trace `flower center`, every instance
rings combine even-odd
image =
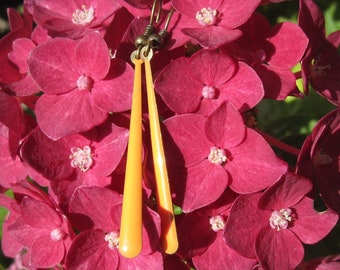
[[[79,90],[91,90],[91,89],[93,85],[93,79],[90,79],[92,78],[85,76],[87,75],[82,75],[78,78],[77,82],[77,86]]]
[[[53,241],[59,241],[63,239],[67,236],[67,233],[60,227],[55,229],[50,232],[50,236]]]
[[[207,8],[203,8],[199,11],[196,14],[196,18],[200,25],[204,26],[211,25],[215,24],[217,19],[217,15],[218,13],[216,9],[212,9],[209,7]]]
[[[292,220],[291,213],[292,215],[292,210],[289,208],[284,208],[278,211],[273,211],[269,220],[269,225],[270,223],[271,228],[275,229],[278,231],[282,230],[280,229],[285,229],[288,227],[288,223]]]
[[[94,18],[94,8],[92,7],[91,6],[88,10],[85,5],[82,5],[82,9],[77,9],[72,15],[72,21],[74,24],[81,25],[85,25],[91,22]]]
[[[225,150],[217,148],[218,147],[211,147],[210,152],[208,156],[208,160],[212,163],[218,165],[222,165],[227,159],[226,153]]]
[[[118,248],[119,242],[119,236],[118,232],[114,231],[112,232],[111,232],[105,235],[105,241],[109,242],[108,243],[108,247],[111,249],[113,249]]]
[[[93,163],[92,155],[91,152],[91,148],[88,146],[84,146],[84,148],[73,147],[71,148],[71,152],[72,154],[70,156],[71,162],[71,166],[74,168],[80,168],[81,171],[85,172],[90,168]]]
[[[212,86],[204,86],[202,90],[202,95],[204,98],[211,99],[215,98],[216,94],[216,89]]]
[[[216,216],[214,216],[209,219],[210,225],[211,223],[211,228],[214,232],[218,232],[220,230],[224,230],[225,226],[225,222],[222,216],[218,215]]]

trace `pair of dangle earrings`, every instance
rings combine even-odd
[[[144,63],[146,83],[148,109],[154,170],[155,174],[156,184],[157,210],[161,220],[161,235],[162,247],[165,253],[172,254],[176,252],[178,247],[178,243],[172,202],[162,138],[153,82],[151,65],[150,62],[153,56],[153,51],[161,46],[168,34],[167,32],[168,24],[173,12],[173,8],[169,13],[164,29],[157,34],[155,33],[154,23],[157,23],[159,19],[162,5],[161,1],[155,0],[151,11],[150,22],[145,31],[145,33],[137,38],[135,43],[137,48],[131,55],[131,60],[134,65],[134,78],[130,124],[130,132],[128,144],[123,200],[121,223],[120,227],[119,248],[121,255],[128,258],[132,258],[138,255],[142,248],[142,161],[143,163],[142,135],[142,67]],[[157,15],[155,16],[156,8],[158,8]]]

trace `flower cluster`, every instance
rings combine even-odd
[[[147,108],[143,108],[143,249],[137,257],[127,259],[119,253],[119,235],[134,72],[130,57],[135,48],[135,40],[149,23],[150,10],[154,1],[122,0],[24,0],[22,16],[13,9],[8,9],[11,31],[0,40],[0,205],[8,208],[8,215],[3,225],[2,250],[6,257],[13,258],[12,269],[145,269],[157,270],[164,269],[310,269],[314,267],[340,267],[339,256],[327,257],[304,262],[304,244],[315,244],[325,237],[337,223],[340,212],[340,109],[340,56],[338,50],[340,43],[340,30],[326,36],[324,16],[313,0],[299,0],[298,23],[283,22],[273,25],[258,11],[261,6],[284,1],[280,0],[165,0],[156,26],[157,31],[166,28],[169,35],[160,50],[154,53],[151,63],[153,70],[173,203],[178,207],[176,222],[179,245],[178,251],[172,255],[165,254],[160,245],[161,223],[157,210]],[[320,119],[299,150],[279,142],[257,127],[256,108],[264,99],[282,101],[291,96],[303,99],[309,92],[310,87],[336,108]],[[272,149],[273,145],[298,156],[295,164],[289,164]],[[320,195],[326,207],[322,212],[314,209],[314,199]],[[297,88],[296,79],[303,79],[303,91]],[[294,74],[292,70],[299,63],[302,70]],[[166,16],[172,8],[175,12],[171,17]]]

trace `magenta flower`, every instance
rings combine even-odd
[[[11,83],[7,85],[8,89],[12,91],[19,96],[25,96],[32,95],[39,92],[40,90],[34,82],[28,70],[28,66],[27,61],[29,53],[37,46],[32,40],[25,38],[21,38],[13,41],[13,50],[8,54],[8,58],[12,63],[16,65],[22,78],[19,80]]]
[[[80,232],[74,240],[66,258],[66,267],[71,270],[76,269],[141,269],[147,265],[149,269],[157,270],[162,268],[163,263],[161,254],[157,250],[159,242],[160,222],[159,216],[154,212],[148,208],[144,208],[143,213],[143,248],[140,255],[132,259],[127,259],[121,256],[118,251],[119,247],[119,231],[122,202],[122,196],[114,191],[105,188],[95,187],[80,187],[75,192],[70,203],[70,214],[72,223]]]
[[[13,91],[19,90],[12,85],[25,81],[25,77],[27,72],[27,63],[24,63],[27,59],[26,49],[29,45],[21,43],[21,39],[27,41],[32,32],[32,19],[25,9],[23,17],[14,9],[9,8],[8,11],[9,22],[11,30],[8,34],[1,38],[0,43],[1,50],[0,53],[0,123],[3,124],[9,128],[11,133],[13,132],[22,137],[26,127],[26,121],[20,104],[22,100],[15,97]],[[23,88],[35,88],[35,93],[37,89],[31,78],[24,83]],[[23,49],[20,53],[16,54],[13,52],[19,50]]]
[[[280,23],[272,27],[263,15],[255,12],[250,19],[243,25],[239,28],[243,31],[243,36],[238,40],[231,44],[232,47],[226,46],[226,51],[232,50],[239,59],[244,61],[253,67],[261,79],[265,90],[265,97],[281,100],[286,98],[289,94],[295,94],[297,90],[296,85],[296,79],[291,69],[297,64],[304,54],[307,47],[308,41],[307,37],[299,26],[293,23],[289,22]]]
[[[12,184],[14,184],[25,178],[27,175],[27,171],[19,157],[15,154],[18,149],[20,137],[16,134],[11,133],[9,129],[1,124],[0,125],[0,187],[10,188]]]
[[[20,243],[11,237],[9,232],[8,231],[8,227],[12,225],[20,215],[19,208],[18,210],[18,205],[14,200],[14,199],[1,193],[0,196],[0,206],[7,208],[9,212],[7,216],[2,225],[1,249],[1,250],[6,257],[13,258],[24,249],[24,246]]]
[[[19,214],[15,221],[7,228],[10,237],[24,246],[28,251],[28,263],[27,267],[46,268],[52,267],[62,262],[69,246],[74,235],[67,218],[50,198],[36,187],[26,187],[22,185],[13,188],[14,193],[18,195],[23,191],[25,195],[19,203],[17,209]]]
[[[21,155],[24,161],[46,178],[50,180],[72,180],[79,177],[76,175],[81,175],[84,182],[90,182],[99,185],[106,185],[110,183],[109,179],[105,180],[105,184],[101,183],[100,178],[109,176],[119,163],[125,151],[128,138],[128,130],[119,127],[106,121],[104,124],[82,135],[78,134],[70,135],[64,137],[56,141],[49,138],[38,128],[31,132],[24,142],[21,149]]]
[[[205,47],[215,48],[238,38],[241,36],[241,31],[237,28],[248,20],[261,1],[257,0],[246,1],[238,0],[234,1],[230,0],[206,0],[202,1],[196,0],[185,1],[181,0],[171,0],[174,7],[182,16],[180,22],[181,31]]]
[[[299,156],[297,167],[297,172],[313,180],[327,206],[340,214],[340,175],[339,170],[340,148],[338,142],[340,138],[340,125],[339,121],[340,113],[340,109],[336,109],[329,113],[321,119],[319,121],[314,128],[311,134],[305,141]]]
[[[222,103],[229,100],[237,109],[243,111],[248,110],[257,104],[262,98],[264,93],[261,81],[252,68],[241,62],[235,62],[229,55],[213,50],[201,50],[190,58],[180,58],[174,61],[161,71],[155,82],[155,87],[158,92],[171,110],[177,113],[189,113],[197,111],[207,116]]]
[[[24,14],[22,18],[15,9],[8,9],[8,14],[11,27],[11,32],[0,40],[1,53],[0,54],[0,86],[3,82],[5,89],[14,93],[19,96],[27,96],[39,92],[39,89],[33,81],[28,71],[27,59],[30,51],[36,46],[29,38],[32,33],[32,16],[24,9]]]
[[[37,102],[35,111],[40,128],[46,135],[55,140],[63,136],[86,131],[104,122],[108,116],[108,112],[121,112],[129,109],[131,105],[131,97],[133,72],[131,67],[121,60],[113,59],[110,65],[109,50],[101,35],[93,31],[78,42],[68,39],[57,38],[42,44],[32,51],[28,60],[29,68],[33,78],[37,84],[44,92]]]
[[[311,182],[306,178],[291,173],[287,173],[278,181],[270,187],[263,193],[257,193],[245,195],[240,195],[235,201],[230,211],[230,215],[226,225],[224,236],[227,244],[242,255],[251,258],[257,258],[263,269],[294,269],[301,261],[304,255],[304,251],[302,243],[309,244],[313,244],[317,242],[327,235],[337,222],[338,217],[333,211],[326,211],[322,213],[316,212],[313,207],[313,200],[305,196],[312,188]]]
[[[316,91],[331,102],[339,106],[340,104],[340,85],[338,79],[340,75],[340,56],[337,49],[340,44],[340,30],[330,34],[326,39],[325,34],[325,23],[323,14],[315,3],[310,0],[300,0],[299,20],[299,24],[310,40],[308,49],[302,61],[302,77],[303,79],[305,92],[308,94],[309,82]]]
[[[105,31],[112,20],[115,13],[121,6],[116,1],[106,0],[95,0],[83,1],[72,0],[66,2],[62,0],[53,1],[45,0],[29,0],[28,3],[32,11],[34,20],[42,27],[48,30],[49,35],[53,37],[66,37],[74,39],[78,39],[90,32],[96,31]]]
[[[287,169],[286,163],[276,157],[270,147],[261,136],[251,129],[245,127],[242,117],[229,102],[225,102],[207,118],[197,114],[184,114],[169,118],[164,123],[175,145],[179,150],[185,165],[185,171],[182,170],[172,178],[174,182],[171,189],[178,195],[174,200],[182,207],[185,212],[189,212],[207,205],[218,199],[229,185],[233,191],[240,193],[250,193],[264,189],[276,181]]]
[[[66,253],[65,241],[70,241],[68,231],[68,227],[66,218],[43,202],[40,202],[30,198],[24,198],[20,205],[21,216],[8,228],[11,237],[21,243],[30,250],[30,266],[40,268],[45,268],[52,267],[60,263],[63,259]]]
[[[7,12],[11,31],[6,35],[0,39],[0,45],[1,49],[0,54],[0,87],[2,83],[8,84],[22,79],[21,75],[13,64],[8,58],[8,54],[12,51],[13,47],[13,43],[16,39],[23,38],[29,38],[32,32],[32,18],[30,14],[24,8],[24,14],[22,17],[16,9],[8,8]]]
[[[256,262],[256,260],[243,257],[235,251],[225,244],[223,237],[223,234],[231,205],[237,196],[237,195],[229,190],[228,190],[215,202],[208,206],[187,214],[179,220],[178,226],[179,238],[179,249],[178,254],[183,258],[191,258],[195,267],[198,269],[251,269]]]

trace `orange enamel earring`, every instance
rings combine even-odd
[[[135,70],[133,91],[130,124],[130,131],[127,154],[127,161],[125,177],[122,212],[120,231],[119,250],[122,256],[129,258],[133,258],[139,254],[142,248],[142,81],[142,77],[141,73],[143,62],[145,67],[145,71],[149,117],[151,140],[152,152],[156,184],[157,209],[161,219],[161,235],[162,247],[165,253],[170,254],[176,253],[178,246],[177,234],[170,189],[159,119],[157,106],[154,89],[151,66],[150,61],[153,55],[153,49],[158,48],[167,34],[166,30],[173,11],[171,10],[168,17],[165,28],[158,34],[154,34],[154,15],[156,7],[158,7],[158,13],[156,17],[157,22],[159,18],[161,9],[161,1],[155,0],[152,10],[150,22],[144,34],[136,39],[137,50],[132,53],[131,60],[135,66]]]

